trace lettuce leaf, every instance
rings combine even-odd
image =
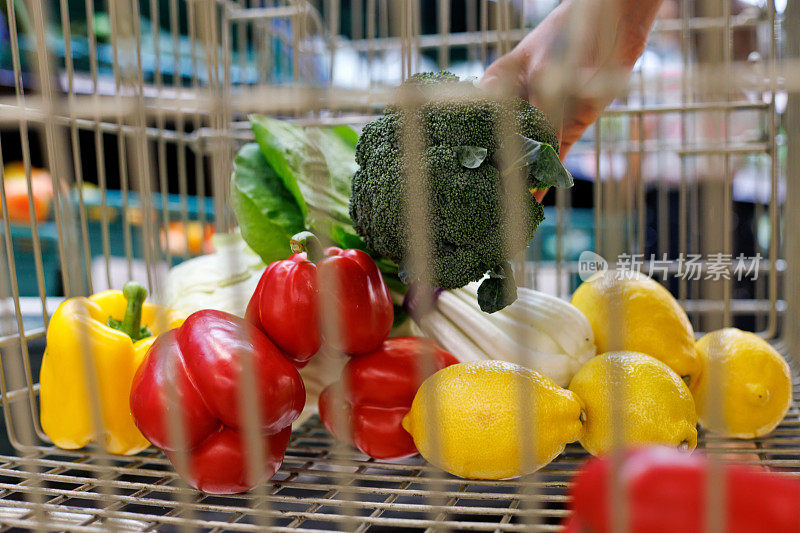
[[[290,256],[289,240],[292,235],[305,229],[305,217],[295,198],[278,174],[268,163],[257,144],[249,142],[238,152],[234,160],[234,167],[231,179],[231,204],[240,227],[243,240],[267,263]]]
[[[306,227],[323,239],[346,248],[364,248],[363,242],[353,229],[349,213],[349,199],[351,187],[351,177],[357,168],[355,161],[355,145],[358,139],[357,133],[345,125],[331,128],[304,128],[290,122],[260,115],[251,115],[249,119],[257,142],[266,160],[295,199],[305,218]]]

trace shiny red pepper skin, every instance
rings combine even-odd
[[[263,478],[271,477],[280,467],[288,440],[291,424],[299,415],[305,403],[305,388],[297,370],[262,332],[240,318],[220,311],[204,310],[190,315],[183,325],[158,337],[135,375],[130,396],[130,407],[137,427],[150,442],[166,451],[173,464],[179,449],[188,456],[189,470],[180,472],[193,487],[212,493],[236,493],[248,490],[260,480],[248,479],[246,454],[240,433],[245,428],[241,413],[240,382],[243,356],[251,357],[255,376],[255,400],[261,416],[260,429],[264,438],[265,456]],[[170,411],[180,415],[185,433],[182,446],[178,446],[172,425],[166,414]]]
[[[316,264],[309,261],[305,252],[297,253],[285,260],[272,262],[264,272],[248,305],[246,318],[258,327],[301,368],[318,351],[322,342],[319,319],[320,291],[319,279],[335,280],[335,287],[326,289],[333,295],[340,336],[339,342],[330,344],[336,349],[349,354],[361,354],[376,349],[388,335],[394,318],[391,296],[378,268],[369,255],[359,250],[330,247],[324,250],[324,258]]]
[[[627,494],[628,532],[633,533],[701,533],[707,530],[705,522],[708,507],[706,491],[707,459],[699,453],[689,454],[672,448],[651,447],[632,451],[626,454],[619,471]],[[757,532],[786,533],[800,531],[800,481],[749,466],[737,464],[724,464],[725,523],[724,530],[728,533],[753,533]],[[577,475],[571,492],[573,513],[572,520],[566,524],[565,531],[604,533],[611,531],[609,508],[610,463],[607,457],[590,460]]]
[[[414,397],[420,385],[428,376],[445,367],[458,363],[457,359],[428,339],[413,337],[399,337],[386,340],[376,351],[349,359],[343,370],[340,381],[326,387],[320,395],[318,404],[321,421],[332,434],[353,445],[365,454],[377,459],[395,459],[415,455],[417,451],[411,436],[401,426],[402,418],[409,412]],[[430,365],[429,371],[423,372],[424,362]],[[343,432],[344,427],[351,430]]]

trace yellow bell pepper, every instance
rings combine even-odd
[[[89,297],[70,298],[61,304],[51,318],[46,337],[47,342],[40,374],[41,427],[57,447],[68,449],[81,448],[96,439],[109,453],[129,455],[135,454],[148,447],[149,443],[135,426],[129,407],[129,396],[133,378],[154,340],[160,333],[179,326],[185,317],[179,312],[145,301],[147,291],[139,284],[131,281],[122,291],[108,290]],[[97,402],[102,428],[96,428],[94,422],[96,414],[92,412],[92,401]],[[94,373],[97,397],[92,397],[88,371]]]

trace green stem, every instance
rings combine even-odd
[[[125,314],[121,321],[110,317],[108,321],[109,326],[122,332],[129,336],[134,342],[153,335],[147,328],[141,325],[141,318],[143,305],[147,295],[147,290],[140,283],[133,281],[129,281],[123,288],[123,295],[127,300],[127,306]]]
[[[324,250],[320,241],[314,234],[308,231],[304,231],[294,235],[290,240],[290,246],[293,253],[297,253],[306,252],[308,260],[313,263],[316,263],[324,258]]]

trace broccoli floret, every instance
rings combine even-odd
[[[364,127],[356,148],[356,160],[360,167],[353,177],[350,213],[356,230],[373,253],[392,259],[413,279],[422,273],[407,273],[409,245],[406,206],[408,201],[426,201],[428,218],[415,223],[426,224],[432,237],[431,256],[426,268],[432,282],[440,288],[454,289],[480,279],[489,271],[503,271],[508,257],[526,248],[543,216],[543,209],[531,194],[524,195],[524,219],[507,225],[504,178],[498,162],[502,137],[500,129],[514,128],[519,134],[558,149],[556,132],[542,112],[521,99],[498,101],[478,92],[474,98],[446,100],[439,97],[416,108],[414,120],[408,120],[409,109],[398,106],[387,107],[384,115]],[[404,161],[403,141],[409,134],[403,130],[409,122],[421,127],[420,161]],[[444,72],[418,74],[406,81],[405,85],[422,86],[462,83],[456,75]],[[409,172],[424,171],[429,195],[424,199],[410,199]],[[532,188],[539,184],[533,169],[529,166],[527,187]]]
[[[447,71],[441,71],[439,72],[426,72],[414,74],[404,81],[403,85],[430,85],[444,83],[456,83],[460,81],[459,77]]]

